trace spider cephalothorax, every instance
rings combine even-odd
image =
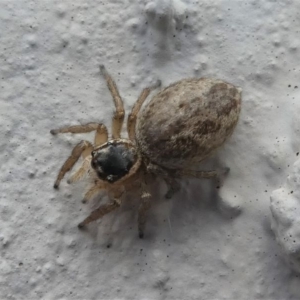
[[[141,107],[153,88],[157,88],[159,84],[144,89],[140,95],[127,119],[128,140],[120,137],[125,113],[121,97],[114,81],[103,65],[99,68],[105,78],[116,108],[113,118],[112,127],[112,136],[109,140],[107,130],[104,124],[92,122],[85,125],[70,126],[50,131],[53,135],[60,133],[82,133],[96,131],[94,142],[82,141],[75,146],[71,154],[62,167],[53,186],[57,189],[63,177],[72,168],[79,158],[83,157],[83,164],[72,176],[68,182],[75,182],[90,170],[93,184],[86,193],[84,197],[84,203],[103,190],[106,190],[110,199],[109,203],[102,205],[90,214],[84,221],[79,224],[80,228],[112,211],[121,205],[123,194],[134,186],[139,186],[141,199],[138,214],[138,222],[139,236],[143,236],[146,218],[146,213],[150,206],[151,200],[151,195],[148,190],[146,180],[149,176],[158,176],[164,179],[168,187],[166,197],[170,198],[179,188],[176,178],[187,176],[201,178],[211,178],[227,172],[228,168],[210,171],[191,170],[190,167],[203,160],[224,143],[233,131],[237,123],[241,106],[241,90],[228,83],[216,79],[200,78],[184,79],[173,84],[163,90],[153,97],[140,114]]]
[[[112,183],[116,182],[129,173],[134,164],[138,162],[138,156],[136,150],[134,146],[130,141],[122,140],[112,140],[94,149],[91,153],[92,156],[91,165],[94,170],[99,178],[100,179],[107,182]]]

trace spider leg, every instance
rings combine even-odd
[[[229,173],[230,169],[227,167],[217,170],[205,171],[201,171],[189,170],[185,169],[181,171],[178,172],[178,175],[181,176],[185,176],[199,178],[212,178],[216,177],[223,176]]]
[[[82,201],[84,203],[88,202],[91,198],[97,194],[97,193],[105,188],[103,184],[99,183],[98,183],[94,185],[86,192]]]
[[[95,146],[97,146],[107,142],[108,138],[108,134],[106,126],[101,123],[92,122],[82,125],[76,125],[63,127],[58,129],[54,129],[50,130],[51,134],[55,135],[59,133],[71,133],[75,134],[80,133],[87,133],[92,131],[96,131],[94,142]]]
[[[101,205],[100,207],[95,210],[85,219],[80,223],[79,222],[78,226],[80,229],[84,228],[85,225],[89,224],[89,223],[98,219],[111,212],[121,206],[121,199],[119,198],[114,198],[111,202]]]
[[[180,190],[180,185],[174,177],[169,172],[162,168],[152,163],[150,163],[147,167],[148,172],[155,174],[162,177],[166,183],[168,188],[168,189],[165,195],[165,198],[169,199],[173,197],[174,194]],[[177,176],[177,173],[174,174]]]
[[[97,146],[107,142],[108,138],[108,134],[107,129],[105,125],[100,123],[91,122],[83,125],[66,126],[58,129],[54,129],[49,132],[54,135],[61,133],[87,133],[92,131],[96,131],[94,141],[94,145]],[[66,171],[64,168],[63,172],[59,175],[54,187],[57,188],[59,184],[65,173],[71,169],[81,155],[83,157],[84,161],[82,165],[71,177],[68,181],[70,183],[77,181],[82,178],[89,168],[90,164],[90,158],[89,156],[93,148],[89,141],[84,143],[89,143],[89,147],[81,150],[82,151],[74,162],[70,159],[68,165],[70,164],[70,161],[72,161],[71,167]],[[65,168],[67,161],[64,165]],[[78,154],[73,154],[76,155]],[[78,145],[74,149],[75,149]]]
[[[134,105],[128,117],[127,122],[127,129],[128,135],[130,140],[134,140],[135,136],[135,128],[136,124],[137,116],[144,102],[152,90],[160,86],[161,84],[160,80],[159,82],[158,80],[157,83],[151,87],[146,88],[142,91]]]
[[[151,206],[151,195],[149,192],[143,191],[141,197],[141,202],[138,211],[138,229],[139,237],[142,238],[144,237],[144,232],[147,216],[147,212]]]
[[[54,188],[58,189],[61,180],[62,180],[65,174],[66,173],[70,170],[72,169],[72,168],[78,160],[84,151],[92,151],[93,147],[91,143],[87,141],[81,141],[74,147],[71,154],[67,159],[61,168],[58,175],[54,185]]]
[[[107,142],[108,140],[108,132],[106,126],[103,124],[98,124],[98,126],[96,130],[96,133],[94,139],[94,146],[99,146]]]
[[[107,69],[103,66],[105,65],[100,65],[100,71],[104,77],[107,83],[107,85],[113,98],[114,103],[116,109],[113,116],[112,129],[112,135],[113,139],[117,139],[120,138],[122,126],[123,124],[125,113],[122,99],[119,93],[117,86],[115,82],[106,70]]]
[[[91,161],[91,157],[84,157],[84,155],[81,156],[85,159],[84,160],[82,164],[76,172],[72,174],[72,175],[68,180],[67,182],[70,184],[71,184],[78,181],[86,174],[90,167]],[[89,153],[90,154],[92,149],[88,149],[90,150]]]
[[[177,193],[180,189],[180,185],[177,180],[169,176],[165,176],[167,177],[163,177],[167,185],[168,189],[165,195],[165,198],[170,199],[174,196],[173,195]]]

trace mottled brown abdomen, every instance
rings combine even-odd
[[[230,136],[237,123],[241,107],[241,90],[228,83],[215,79],[202,78],[200,79],[186,79],[175,83],[166,88],[153,97],[151,101],[146,105],[138,117],[136,132],[136,141],[140,151],[145,156],[152,162],[166,168],[173,169],[180,169],[189,165],[195,162],[199,162],[208,156],[216,149],[223,144],[226,139]]]

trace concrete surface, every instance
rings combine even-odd
[[[57,1],[1,0],[0,21],[0,70],[1,74],[0,129],[1,193],[0,212],[0,299],[138,299],[235,299],[239,300],[260,299],[277,300],[300,299],[300,280],[283,258],[285,253],[277,243],[271,228],[270,196],[273,190],[280,189],[298,156],[300,140],[299,62],[300,58],[299,18],[300,2],[295,0],[275,1],[204,0],[200,1],[128,1]],[[53,189],[54,180],[61,165],[77,142],[84,138],[92,139],[92,135],[69,135],[51,136],[49,130],[63,125],[99,121],[110,125],[113,107],[109,93],[97,66],[103,62],[116,80],[128,111],[143,88],[159,79],[164,86],[185,77],[213,76],[243,87],[243,105],[240,123],[231,139],[212,161],[229,166],[232,170],[221,187],[208,180],[183,180],[181,192],[170,202],[163,199],[164,185],[159,182],[154,206],[150,215],[144,240],[138,239],[136,227],[136,204],[129,202],[119,211],[106,217],[82,232],[77,229],[77,224],[97,205],[97,201],[85,205],[81,203],[85,182],[70,186],[63,180],[59,192]]]

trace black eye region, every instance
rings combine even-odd
[[[97,152],[94,157],[92,161],[92,166],[97,172],[99,177],[110,182],[113,182],[119,179],[128,173],[134,163],[135,159],[135,155],[134,151],[128,148],[121,144],[110,144],[109,146]]]

